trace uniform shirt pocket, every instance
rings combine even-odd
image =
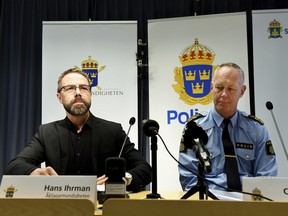
[[[210,154],[210,162],[212,170],[210,174],[212,175],[216,175],[221,172],[223,171],[224,160],[222,156],[221,155],[221,150],[220,148],[216,148],[214,147],[210,148],[208,147],[207,149]],[[222,163],[222,167],[221,165]]]
[[[235,150],[238,157],[238,161],[239,160],[254,161],[255,159],[254,148],[253,144],[241,143],[236,143],[236,150]]]

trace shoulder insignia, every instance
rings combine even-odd
[[[187,149],[184,144],[184,142],[183,144],[181,141],[180,146],[179,152],[182,153],[187,153]]]
[[[268,140],[266,143],[266,154],[269,155],[274,155],[275,157],[275,153],[271,140]]]
[[[200,113],[196,114],[191,117],[186,121],[188,122],[193,121],[202,117],[204,117],[204,115]]]
[[[247,117],[258,122],[262,125],[264,125],[264,123],[261,119],[257,117],[252,115],[248,115]]]

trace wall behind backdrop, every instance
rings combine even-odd
[[[1,80],[0,95],[1,100],[0,111],[0,180],[8,162],[27,145],[37,128],[41,122],[41,113],[42,65],[42,21],[51,21],[128,20],[138,20],[138,38],[147,41],[147,19],[153,19],[211,14],[246,11],[265,9],[275,9],[288,8],[288,2],[280,0],[216,0],[112,0],[4,0],[0,0],[0,76]],[[138,81],[138,124],[145,118],[149,116],[148,109],[148,68],[139,66],[137,71]],[[146,158],[149,151],[147,140],[143,135],[140,126],[139,124],[139,149]],[[145,62],[147,58],[147,46],[138,45],[137,59]]]

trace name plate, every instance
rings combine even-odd
[[[261,195],[275,201],[281,201],[288,202],[288,178],[286,177],[244,177],[242,178],[243,186],[243,191]],[[245,194],[243,198],[245,199],[243,200],[256,201],[265,201],[265,199],[255,196],[247,195]]]
[[[54,199],[58,198],[85,199],[89,199],[93,203],[96,209],[97,197],[97,176],[41,176],[19,175],[4,175],[2,178],[0,194],[0,198],[52,198]]]

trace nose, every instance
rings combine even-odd
[[[221,94],[222,97],[226,97],[225,96],[227,97],[228,93],[227,95],[227,90],[224,88]]]
[[[75,91],[77,95],[81,93],[80,88],[78,87],[76,87]]]

